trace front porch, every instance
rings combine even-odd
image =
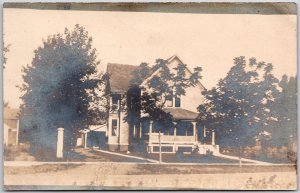
[[[198,114],[194,112],[185,109],[179,108],[169,108],[164,110],[172,115],[172,120],[166,121],[154,121],[149,119],[149,117],[145,117],[135,124],[131,124],[130,129],[132,131],[131,136],[132,136],[130,142],[131,146],[130,151],[137,151],[151,153],[157,153],[161,152],[165,153],[188,152],[196,152],[200,154],[207,154],[207,152],[219,153],[219,147],[215,143],[215,132],[208,130],[202,125],[196,122]]]
[[[215,144],[215,134],[213,131],[210,136],[206,136],[206,132],[205,128],[200,134],[195,122],[189,122],[192,124],[192,128],[190,127],[178,127],[178,124],[174,123],[174,132],[171,136],[169,132],[153,132],[153,130],[149,129],[149,133],[147,133],[148,139],[145,141],[147,145],[147,153],[158,153],[160,152],[159,148],[161,147],[161,152],[165,153],[188,152],[196,152],[200,154],[207,154],[209,151],[215,154],[219,152],[219,146]],[[205,140],[205,143],[198,140],[198,135],[203,135],[207,138],[211,138]],[[152,124],[150,123],[150,129]],[[180,128],[180,132],[176,132],[179,130]]]
[[[197,146],[199,142],[198,141],[198,136],[196,126],[196,122],[186,121],[174,122],[173,124],[173,128],[170,128],[162,129],[162,132],[159,131],[159,129],[153,129],[153,121],[150,121],[149,128],[149,133],[145,134],[148,136],[147,142],[146,140],[147,146],[147,152],[150,153],[159,153],[159,148],[161,145],[161,151],[165,153],[175,153],[178,151],[187,151],[192,152]]]

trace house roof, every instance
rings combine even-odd
[[[109,80],[110,92],[115,93],[123,93],[127,92],[130,87],[130,82],[133,77],[132,72],[139,69],[141,67],[137,66],[125,64],[109,63],[107,65],[107,72],[109,76]],[[174,59],[179,57],[176,55],[173,56],[167,59],[169,62]]]
[[[191,111],[181,108],[176,107],[174,108],[165,108],[164,111],[171,114],[175,120],[194,120],[198,117],[198,113]]]
[[[109,80],[110,92],[113,93],[123,93],[127,92],[130,87],[130,82],[133,77],[132,72],[139,69],[141,67],[139,66],[124,64],[108,63],[107,68],[107,72],[109,76]],[[148,81],[154,76],[160,72],[160,69],[158,69],[154,72],[144,80],[141,84],[142,85],[146,83]],[[176,59],[183,63],[181,59],[176,55],[173,55],[173,56],[167,59],[168,63],[169,63]],[[203,88],[205,89],[205,88],[198,80],[199,85]],[[191,74],[191,72],[187,67],[187,69]]]
[[[130,82],[133,77],[132,73],[134,70],[138,70],[139,66],[138,66],[123,64],[108,63],[107,68],[107,72],[109,76],[109,80],[110,92],[115,93],[122,93],[127,92],[130,86]]]
[[[20,111],[19,109],[9,108],[4,108],[3,114],[4,118],[5,119],[10,119],[17,120],[19,119],[19,115]]]

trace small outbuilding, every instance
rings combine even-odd
[[[80,130],[80,133],[78,138],[77,139],[77,147],[85,147],[83,148],[94,147],[101,148],[105,147],[106,143],[106,128],[107,128],[106,124],[102,125],[92,125],[88,127],[90,128]]]
[[[4,116],[3,123],[4,123],[3,127],[4,131],[3,133],[4,145],[6,146],[13,145],[17,145],[18,143],[19,137],[19,116],[20,110],[7,107],[4,107]]]

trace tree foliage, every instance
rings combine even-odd
[[[278,123],[274,129],[272,133],[272,145],[275,146],[289,145],[289,143],[297,141],[297,78],[284,75],[281,79],[279,83],[280,89],[281,87],[281,92],[276,102],[277,111],[276,112],[278,115]]]
[[[273,67],[272,64],[263,62],[257,62],[255,58],[251,58],[247,64],[244,57],[238,57],[234,59],[234,65],[229,71],[226,77],[220,80],[216,87],[203,92],[206,99],[206,103],[198,107],[200,114],[200,122],[204,123],[208,128],[216,130],[219,136],[219,143],[223,146],[235,146],[239,145],[243,146],[254,145],[255,140],[269,140],[272,129],[278,122],[278,114],[275,113],[274,109],[276,109],[276,100],[279,95],[278,84],[278,80],[273,76],[272,71]]]
[[[133,78],[131,81],[132,88],[137,87],[141,90],[141,95],[137,97],[134,104],[135,108],[134,112],[139,112],[141,111],[143,115],[149,117],[151,120],[156,121],[162,124],[169,124],[172,119],[172,116],[164,111],[164,108],[167,100],[171,100],[175,97],[179,97],[186,94],[186,88],[191,86],[195,86],[201,78],[200,72],[203,70],[199,67],[195,68],[192,72],[188,72],[186,64],[179,63],[176,67],[170,68],[167,60],[157,59],[154,66],[150,66],[146,63],[141,63],[139,70],[133,72]]]
[[[7,55],[6,55],[10,50],[10,44],[7,45],[3,44],[3,65],[4,69],[7,62]]]
[[[41,146],[53,149],[56,143],[57,127],[64,127],[64,140],[66,149],[71,148],[74,144],[77,131],[88,126],[90,120],[89,115],[94,113],[98,109],[90,107],[97,97],[95,93],[102,80],[97,75],[96,67],[99,63],[96,59],[96,49],[92,48],[92,38],[88,36],[88,32],[82,27],[77,24],[71,32],[66,28],[63,34],[58,34],[50,36],[44,41],[42,46],[37,48],[34,52],[34,57],[31,64],[23,68],[23,76],[24,84],[19,87],[23,93],[21,98],[24,103],[22,110],[24,129],[23,134],[28,137],[33,146]]]

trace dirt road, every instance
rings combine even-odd
[[[288,189],[292,190],[296,189],[296,184],[297,176],[294,167],[249,166],[245,166],[241,168],[237,166],[180,166],[168,165],[164,166],[145,164],[139,164],[103,163],[103,165],[80,165],[69,167],[61,167],[61,165],[37,166],[29,168],[27,167],[5,167],[5,174],[4,183],[6,189],[92,189],[172,189],[176,188],[181,189],[276,189]]]

